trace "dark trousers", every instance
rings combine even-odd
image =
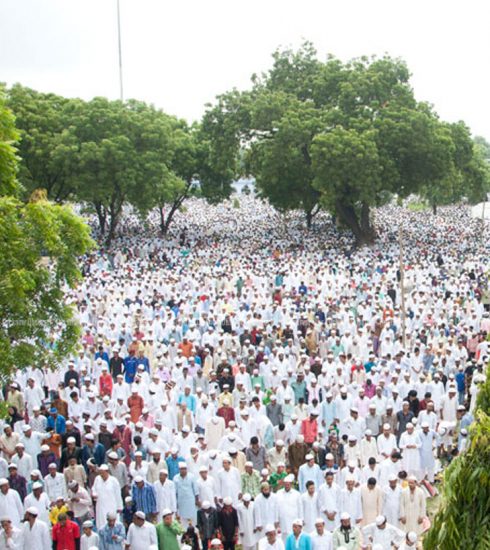
[[[228,541],[224,540],[223,542],[222,540],[223,546],[223,550],[235,550],[235,545],[234,541]]]

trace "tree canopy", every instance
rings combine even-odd
[[[218,97],[216,103],[208,107],[203,123],[214,138],[215,154],[232,169],[232,160],[244,156],[242,174],[255,177],[259,193],[280,209],[304,209],[308,225],[320,206],[335,214],[338,220],[353,231],[358,245],[375,238],[370,218],[370,208],[384,203],[395,194],[402,198],[414,193],[442,189],[455,181],[468,183],[470,179],[478,195],[485,180],[480,163],[476,160],[468,129],[463,124],[449,125],[441,121],[428,104],[416,101],[409,81],[410,73],[404,61],[386,56],[380,59],[363,57],[344,63],[333,57],[319,62],[314,46],[306,42],[298,51],[286,50],[274,52],[272,70],[260,76],[253,75],[251,90],[241,92],[234,90]]]
[[[131,100],[125,102],[96,98],[90,101],[63,98],[52,94],[44,94],[15,84],[8,92],[9,105],[16,115],[20,134],[20,163],[19,177],[27,197],[35,188],[45,188],[49,199],[60,203],[68,199],[89,204],[98,216],[100,230],[110,243],[115,233],[125,204],[130,204],[143,214],[156,207],[161,211],[163,233],[167,230],[174,213],[193,189],[195,182],[199,180],[203,196],[211,200],[220,200],[230,194],[234,171],[217,163],[217,158],[206,130],[197,126],[189,126],[186,122],[142,102]]]
[[[2,351],[2,364],[0,368],[0,377],[6,377],[16,368],[31,366],[38,367],[55,364],[73,349],[78,340],[79,327],[74,321],[72,307],[64,301],[64,286],[73,286],[79,278],[78,257],[86,253],[92,245],[89,227],[73,211],[71,207],[58,205],[48,201],[44,192],[33,193],[28,202],[22,202],[19,197],[21,192],[17,179],[19,161],[16,146],[19,136],[15,128],[13,114],[6,106],[4,94],[0,89],[0,217],[2,221],[0,225],[0,347]],[[49,261],[42,261],[47,257]]]

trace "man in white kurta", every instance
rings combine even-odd
[[[340,524],[340,494],[341,490],[334,480],[334,474],[331,472],[327,472],[325,476],[325,483],[321,485],[318,491],[319,508],[321,513],[321,517],[325,520],[325,526],[328,531],[331,532]]]
[[[120,485],[116,478],[109,474],[107,465],[103,464],[99,469],[100,473],[95,479],[92,489],[92,495],[96,501],[96,525],[99,530],[105,525],[107,513],[120,513],[123,508]]]
[[[399,526],[400,510],[401,488],[398,483],[398,479],[396,475],[389,476],[389,485],[383,489],[383,503],[382,514],[387,518],[387,522],[397,527]]]
[[[254,512],[254,504],[251,500],[251,496],[249,493],[245,493],[242,498],[242,502],[238,505],[237,510],[239,529],[239,539],[244,550],[251,550],[256,547],[257,539],[257,535],[255,531]]]
[[[426,515],[426,498],[422,489],[417,486],[416,478],[412,476],[408,479],[409,486],[402,490],[400,502],[400,526],[406,533],[413,531],[419,535],[422,531],[422,525],[423,519]]]
[[[320,512],[318,500],[318,492],[317,494],[315,483],[311,481],[307,481],[306,493],[301,494],[301,501],[302,515],[300,516],[303,520],[303,527],[305,532],[309,533],[314,530],[315,522],[318,517]]]
[[[176,497],[176,492],[174,482],[168,479],[168,470],[161,470],[159,473],[159,478],[153,485],[155,492],[156,502],[158,517],[160,517],[161,512],[166,508],[170,509],[174,514],[177,510]]]
[[[48,525],[37,518],[38,512],[35,507],[31,507],[26,512],[27,521],[24,522],[22,527],[23,535],[23,550],[52,550],[52,543],[49,531]]]
[[[261,483],[261,493],[255,498],[254,505],[254,519],[258,537],[265,535],[265,527],[270,524],[276,527],[279,525],[279,503],[277,494],[272,493],[268,482]]]
[[[351,476],[346,479],[346,488],[343,489],[340,494],[340,513],[348,513],[352,519],[354,524],[359,524],[362,520],[362,510],[361,493],[359,488],[354,487],[355,481]]]
[[[148,550],[154,547],[158,544],[155,526],[149,522],[145,521],[145,514],[138,510],[134,515],[133,523],[129,527],[126,540],[131,550]]]
[[[421,443],[419,435],[414,429],[413,423],[408,423],[406,431],[401,434],[399,446],[403,454],[403,468],[407,473],[409,475],[413,475],[419,478],[420,476],[420,451]]]
[[[12,489],[11,490],[7,479],[3,478],[0,481],[0,517],[9,517],[15,527],[20,527],[21,521],[24,515],[24,511],[20,497],[18,492]]]
[[[218,498],[221,500],[228,496],[232,498],[234,508],[238,505],[241,492],[241,479],[239,471],[237,468],[231,465],[231,460],[229,456],[225,456],[223,459],[223,469],[220,470],[217,475],[218,489]]]
[[[421,445],[419,450],[420,454],[420,471],[421,479],[427,478],[430,483],[434,483],[435,461],[434,450],[437,446],[438,437],[436,432],[430,428],[428,422],[423,422],[421,426],[422,429],[419,433],[419,437]]]
[[[383,515],[379,515],[374,522],[370,523],[362,529],[363,540],[365,545],[370,544],[372,548],[378,545],[385,550],[391,550],[393,547],[398,548],[405,538],[405,533],[396,527],[388,523]]]
[[[325,529],[325,523],[323,518],[317,518],[315,522],[315,530],[311,534],[312,546],[312,550],[333,550],[333,539],[332,534]]]
[[[292,523],[298,518],[300,518],[302,514],[300,493],[291,487],[294,481],[294,476],[290,474],[284,478],[284,489],[277,491],[279,510],[279,518],[281,531],[283,540],[285,541],[287,537],[292,531]]]

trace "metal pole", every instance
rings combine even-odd
[[[122,61],[122,56],[121,37],[120,14],[120,0],[117,0],[117,17],[118,39],[118,43],[119,65],[119,70],[120,92],[120,100],[122,101],[124,100],[123,89],[123,84]]]
[[[403,239],[403,232],[401,224],[399,230],[399,245],[400,279],[401,301],[401,310],[402,332],[402,341],[405,349],[406,343],[406,320],[405,297],[404,274],[404,262]]]

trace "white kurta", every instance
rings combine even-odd
[[[260,534],[264,535],[263,529],[269,524],[275,525],[279,520],[279,503],[277,494],[270,493],[270,497],[266,498],[261,494],[257,495],[254,502],[254,512],[255,524],[257,528],[261,528]]]
[[[238,505],[239,501],[238,497],[241,492],[241,480],[239,470],[232,465],[228,471],[223,469],[217,474],[218,488],[218,495],[220,498],[231,497],[233,501],[233,505],[236,507]]]
[[[247,508],[243,502],[238,505],[237,510],[240,538],[241,543],[244,548],[249,548],[254,547],[257,542],[257,536],[254,532],[255,525],[254,518],[254,503],[250,502]]]
[[[312,546],[313,550],[333,550],[333,538],[331,533],[325,530],[322,536],[315,532],[311,534]]]
[[[132,550],[149,550],[151,545],[157,545],[157,535],[155,526],[145,520],[145,523],[140,527],[133,523],[129,527],[127,535],[127,542]]]
[[[96,477],[92,490],[92,495],[97,496],[96,509],[96,524],[98,529],[102,528],[106,522],[106,516],[109,512],[114,513],[123,509],[123,505],[121,495],[121,491],[119,483],[116,478],[109,476],[105,482],[100,475]]]
[[[283,489],[277,492],[279,508],[280,525],[283,538],[284,540],[292,531],[292,525],[294,520],[301,517],[302,511],[300,493],[294,489],[287,491]]]
[[[153,484],[155,491],[157,510],[159,514],[166,508],[169,508],[172,512],[176,512],[177,508],[176,501],[176,492],[174,482],[168,479],[167,479],[163,485],[159,480]]]
[[[351,492],[347,489],[343,489],[340,494],[340,513],[346,512],[349,513],[352,519],[352,524],[354,525],[360,520],[362,520],[362,509],[361,496],[360,489],[354,487]]]
[[[414,431],[410,434],[406,431],[401,434],[399,447],[403,452],[403,467],[408,475],[415,475],[418,479],[420,476],[420,453],[421,441],[418,433]]]
[[[340,524],[340,498],[341,488],[334,482],[330,487],[325,483],[320,486],[318,493],[319,506],[323,519],[325,519],[325,526],[328,531],[331,532]],[[335,514],[334,519],[329,519],[327,514]]]
[[[26,497],[24,501],[24,510],[27,510],[28,508],[33,506],[37,508],[39,513],[38,519],[44,522],[48,525],[50,524],[49,515],[50,506],[50,502],[48,497],[46,493],[41,493],[40,498],[37,500],[33,493],[29,493]]]
[[[397,527],[399,526],[400,510],[401,488],[398,484],[395,489],[391,489],[389,486],[384,488],[383,493],[383,505],[382,514],[387,518],[387,522]]]
[[[372,523],[363,528],[362,532],[365,545],[369,541],[372,546],[378,544],[382,546],[383,550],[391,550],[393,546],[398,547],[403,541],[405,537],[405,533],[399,529],[392,525],[388,524],[382,529],[378,528],[375,523]]]
[[[22,529],[23,531],[23,536],[24,550],[29,550],[33,549],[40,550],[52,550],[52,542],[47,524],[37,519],[36,520],[31,528],[28,522],[24,522]]]
[[[12,489],[9,489],[6,495],[0,492],[0,517],[9,517],[15,527],[20,527],[21,521],[24,515],[24,512],[21,500],[18,492]]]
[[[419,432],[421,446],[419,450],[420,454],[420,462],[421,478],[425,477],[426,474],[430,483],[434,482],[435,459],[434,452],[434,448],[437,444],[438,437],[435,431],[429,429],[427,434],[422,431]]]
[[[426,498],[423,490],[416,486],[414,493],[411,493],[410,489],[408,488],[402,490],[400,505],[400,517],[404,517],[406,519],[405,523],[400,525],[403,530],[407,533],[413,531],[420,535],[423,525],[418,523],[418,519],[426,516]]]
[[[315,527],[315,522],[318,517],[320,513],[318,495],[316,491],[311,497],[308,493],[302,493],[301,498],[302,514],[301,516],[304,522],[304,527],[303,525],[304,532],[309,533],[313,531]]]

